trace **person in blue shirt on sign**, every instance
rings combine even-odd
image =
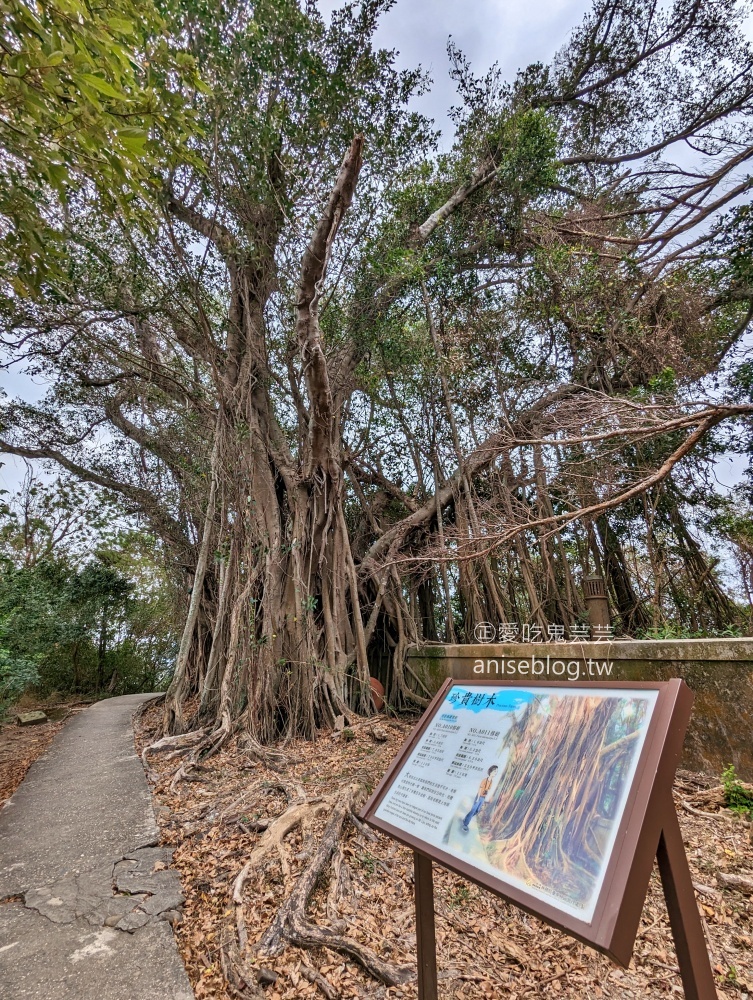
[[[482,780],[480,784],[473,804],[470,810],[464,819],[462,824],[464,832],[468,832],[470,822],[477,814],[485,802],[491,788],[493,780],[492,776],[498,769],[498,765],[492,765],[488,770],[486,775]]]

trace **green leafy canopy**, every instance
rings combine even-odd
[[[150,201],[160,193],[160,175],[189,154],[185,142],[192,126],[185,93],[197,85],[193,58],[165,33],[170,12],[161,13],[147,0],[112,0],[106,5],[96,5],[88,0],[0,0],[0,279],[21,296],[37,291],[43,278],[53,276],[67,214],[73,201],[95,197],[103,210],[125,212],[134,220],[145,219]]]

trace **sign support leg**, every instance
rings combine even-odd
[[[417,957],[418,969],[418,1000],[434,1000],[438,998],[435,925],[432,860],[414,849],[414,873],[416,920]]]
[[[717,994],[705,939],[699,915],[681,832],[673,802],[670,800],[657,852],[657,858],[686,1000],[716,1000]]]

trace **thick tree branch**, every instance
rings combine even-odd
[[[486,158],[476,169],[469,180],[460,186],[443,205],[431,214],[415,231],[412,242],[419,243],[425,242],[434,231],[475,193],[495,178],[496,174],[496,166],[491,158]]]
[[[177,219],[214,244],[222,256],[226,258],[237,253],[237,243],[231,231],[216,219],[210,219],[201,214],[198,210],[181,202],[174,194],[170,194],[167,201],[167,206],[169,210]]]
[[[112,491],[128,499],[151,520],[159,523],[164,533],[183,551],[191,546],[177,521],[161,508],[157,508],[154,494],[149,490],[120,481],[74,462],[61,452],[51,447],[32,448],[16,445],[4,440],[0,439],[0,453],[10,454],[28,459],[53,461],[80,479]]]
[[[494,460],[506,451],[535,444],[564,446],[625,437],[642,440],[673,432],[688,426],[696,427],[656,471],[633,486],[601,502],[572,511],[523,522],[495,535],[487,534],[471,543],[474,551],[465,558],[478,558],[509,542],[522,531],[543,527],[558,531],[572,521],[593,518],[645,492],[664,480],[680,460],[692,450],[709,430],[727,418],[753,415],[753,405],[715,407],[693,414],[641,428],[620,428],[599,434],[557,439],[519,437],[506,430],[490,435],[467,459],[463,469],[458,469],[436,495],[377,539],[361,561],[361,572],[368,575],[376,570],[379,564],[391,559],[410,535],[427,524],[436,516],[437,506],[443,508],[452,502],[459,488],[464,470],[470,479],[490,466]],[[400,563],[425,561],[425,556],[400,558]],[[465,557],[456,550],[452,555],[453,561]],[[483,541],[483,546],[479,547],[474,543]]]
[[[343,217],[351,203],[362,163],[363,135],[356,135],[344,158],[330,198],[303,257],[297,300],[297,318],[296,331],[310,403],[310,411],[308,441],[309,448],[307,476],[317,468],[331,469],[336,461],[334,455],[335,441],[331,438],[335,429],[333,397],[326,359],[322,345],[318,314],[318,305],[333,243]]]

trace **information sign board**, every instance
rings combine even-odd
[[[692,705],[692,694],[683,682],[576,684],[446,680],[361,813],[366,822],[415,849],[420,999],[436,996],[431,860],[500,895],[627,965],[631,956],[654,858],[658,858],[687,996],[713,997],[713,982],[670,791]]]
[[[476,868],[478,873],[527,893],[530,897],[587,922],[591,922],[656,703],[658,690],[504,687],[460,683],[451,686],[376,808],[374,818]]]

